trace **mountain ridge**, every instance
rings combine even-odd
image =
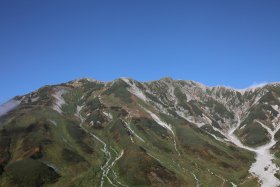
[[[0,118],[1,138],[8,138],[12,143],[0,146],[0,153],[2,172],[1,181],[16,183],[23,179],[10,168],[17,168],[19,164],[31,163],[44,170],[49,170],[47,177],[50,184],[64,186],[81,184],[95,186],[215,186],[225,185],[230,186],[279,186],[279,167],[280,145],[277,141],[280,137],[278,131],[280,127],[280,83],[272,83],[256,89],[251,89],[241,93],[233,89],[221,86],[211,87],[192,81],[173,80],[167,77],[156,81],[142,82],[123,77],[110,82],[104,82],[88,78],[78,79],[56,85],[48,85],[28,94],[14,98],[18,105],[10,108]],[[143,160],[149,159],[148,165],[141,169],[127,171],[137,173],[131,176],[124,169],[136,164],[140,168],[141,164],[135,160],[132,150]],[[79,166],[85,170],[77,180],[73,169],[80,171]],[[29,139],[36,135],[35,141],[31,143]],[[37,178],[32,180],[38,182],[41,186],[42,181]],[[65,163],[73,163],[72,168]],[[97,159],[92,159],[93,154]],[[89,178],[88,173],[93,176]]]
[[[107,84],[123,78],[126,79],[133,80],[142,83],[149,83],[156,82],[162,80],[167,79],[175,81],[182,81],[187,82],[194,83],[201,86],[214,89],[217,88],[224,88],[230,90],[236,91],[240,93],[243,93],[247,91],[252,91],[258,88],[262,88],[269,85],[279,85],[280,83],[280,82],[272,82],[264,83],[263,85],[259,86],[250,86],[246,88],[235,88],[230,86],[224,85],[209,86],[200,82],[192,80],[174,79],[171,77],[164,77],[160,79],[147,81],[139,81],[133,78],[129,77],[122,77],[112,80],[108,81],[104,81],[92,78],[86,77],[84,78],[79,78],[68,81],[69,82],[73,82],[82,80],[86,80],[92,82],[97,82]],[[64,83],[58,83],[56,84],[48,84],[44,86],[54,86],[59,85]],[[21,94],[23,95],[18,95],[11,98],[12,99],[19,96],[25,95],[27,94]],[[0,104],[1,105],[5,104],[8,101],[4,101],[4,102]],[[38,90],[33,90],[35,91],[31,91],[31,92],[35,92]]]

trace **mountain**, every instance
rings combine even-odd
[[[89,78],[80,79],[57,85],[45,86],[29,94],[18,96],[0,106],[0,181],[3,186],[110,186],[180,186],[185,187],[200,186],[204,187],[231,186],[240,186],[247,187],[260,186],[267,187],[280,186],[280,142],[280,83],[274,83],[268,84],[262,87],[243,90],[237,90],[221,86],[215,87],[209,87],[193,81],[175,80],[167,78],[149,82],[139,82],[133,79],[123,78],[117,79],[111,82],[102,82]]]

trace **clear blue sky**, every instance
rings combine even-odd
[[[280,81],[280,0],[261,1],[257,0],[195,0],[191,1],[175,0],[110,0],[91,1],[53,0],[40,1],[18,0],[1,0],[0,5],[0,73],[1,87],[0,104],[16,95],[27,93],[47,84],[55,84],[83,77],[90,77],[105,81],[114,79],[118,77],[130,77],[142,81],[158,79],[165,76],[170,76],[176,79],[194,80],[209,85],[226,85],[238,88],[244,88],[255,82],[271,82]]]

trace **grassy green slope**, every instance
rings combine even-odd
[[[196,186],[199,182],[200,186],[231,186],[231,182],[245,186],[257,186],[256,180],[249,175],[248,170],[254,159],[251,153],[228,144],[217,141],[203,131],[193,126],[179,117],[156,112],[153,106],[140,100],[132,95],[126,90],[127,86],[120,81],[106,90],[103,84],[91,83],[82,81],[83,86],[73,87],[66,84],[62,86],[69,90],[64,96],[66,104],[62,108],[64,114],[60,114],[50,108],[53,99],[50,95],[52,88],[48,87],[40,93],[40,97],[45,98],[37,103],[27,103],[21,106],[10,115],[6,116],[1,125],[0,138],[0,157],[1,173],[0,182],[5,186],[17,185],[22,186],[99,186],[103,175],[104,186],[120,185],[135,186]],[[175,136],[152,119],[143,107],[153,111],[161,120],[171,125]],[[81,120],[75,115],[78,104],[85,106],[81,111],[81,116],[86,119],[79,127]],[[175,141],[179,152],[175,150],[174,141]],[[103,113],[111,114],[110,118]],[[19,167],[24,170],[14,170]],[[25,168],[26,164],[31,166]],[[28,171],[29,175],[24,174]]]

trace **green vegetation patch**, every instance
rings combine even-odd
[[[264,144],[268,142],[269,140],[268,133],[259,123],[253,122],[251,123],[250,123],[240,130],[237,133],[238,136],[241,137],[241,141],[245,144],[251,146],[256,146]]]
[[[190,108],[187,103],[187,96],[183,93],[182,92],[179,88],[175,87],[174,92],[175,96],[178,98],[178,102],[180,106],[181,106],[186,110],[190,110]]]
[[[83,86],[85,90],[89,90],[94,91],[99,90],[104,87],[104,84],[102,83],[89,81],[85,79],[82,79],[78,81],[84,84],[83,85]]]
[[[132,121],[133,124],[135,124],[137,129],[141,131],[145,131],[146,127],[147,128],[152,131],[159,136],[164,137],[170,136],[169,135],[168,131],[153,120],[146,118],[133,118]]]
[[[77,163],[85,161],[85,159],[81,156],[75,152],[68,149],[63,149],[62,152],[62,159],[66,161],[66,162],[73,163]]]
[[[134,125],[140,135],[140,137],[145,137],[146,141],[147,140],[155,147],[159,150],[167,153],[171,153],[174,151],[172,135],[164,128],[157,123],[153,120],[146,118],[133,118],[131,122],[132,125]]]
[[[51,168],[37,160],[29,159],[26,159],[12,163],[11,164],[7,166],[6,171],[8,176],[13,184],[24,187],[33,187],[42,186],[43,184],[52,183],[56,182],[60,176],[59,175],[58,173]]]
[[[86,133],[77,125],[70,123],[68,124],[67,125],[67,129],[70,135],[76,143],[83,151],[89,154],[93,153],[93,149],[86,143],[85,144],[85,139],[88,137]]]
[[[190,112],[194,115],[197,116],[195,115],[200,116],[202,117],[203,112],[201,110],[198,105],[200,104],[196,101],[192,100],[188,103],[189,111]]]
[[[226,107],[222,104],[214,100],[208,100],[206,103],[206,104],[209,108],[213,108],[215,112],[221,115],[222,116],[226,116],[224,117],[229,118],[233,119],[234,117],[234,115],[226,109]]]
[[[126,183],[130,186],[181,186],[181,180],[176,177],[175,173],[162,166],[159,162],[147,154],[143,148],[133,147],[128,150],[126,150],[122,158],[118,161],[117,166],[118,164],[119,172],[120,176],[124,176],[126,179]]]
[[[128,85],[125,82],[121,80],[118,80],[114,82],[112,86],[107,89],[107,90],[102,93],[102,95],[109,95],[114,94],[114,96],[120,98],[123,102],[127,103],[131,103],[132,101],[131,97],[131,93],[127,90]]]
[[[86,106],[88,110],[92,111],[98,109],[100,109],[102,106],[103,108],[103,106],[98,97],[93,98],[95,99],[89,101]]]
[[[7,164],[10,158],[10,154],[9,150],[11,142],[11,139],[9,135],[6,130],[1,130],[0,133],[0,175],[2,174],[4,170],[3,170],[5,165]]]
[[[267,118],[267,117],[264,111],[269,109],[272,107],[263,104],[259,104],[259,105],[254,106],[251,110],[248,116],[242,123],[242,125],[251,123],[256,119],[262,120],[266,120]]]

